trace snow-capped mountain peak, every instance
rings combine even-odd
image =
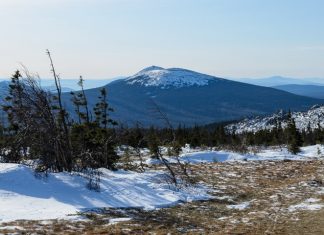
[[[151,66],[144,69],[132,76],[126,79],[128,84],[135,84],[142,85],[148,87],[148,86],[166,88],[171,87],[182,88],[180,87],[199,86],[203,86],[207,85],[212,81],[216,81],[220,79],[215,77],[203,74],[188,70],[179,68],[173,68],[165,69],[161,67],[155,66]]]
[[[154,65],[147,67],[142,70],[136,74],[145,73],[150,71],[159,70],[164,70],[164,68],[157,66]]]

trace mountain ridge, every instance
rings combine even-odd
[[[179,68],[166,69],[156,66],[150,66],[129,77],[111,83],[104,86],[108,91],[108,101],[111,107],[116,110],[111,116],[121,123],[131,126],[133,126],[139,123],[143,126],[147,127],[152,125],[157,126],[165,125],[155,110],[157,106],[168,118],[175,127],[180,124],[185,126],[204,125],[209,123],[235,120],[254,115],[266,115],[281,109],[287,110],[289,109],[298,111],[305,110],[314,105],[324,103],[323,100],[300,96],[276,89],[248,84],[234,81]],[[90,97],[89,102],[91,106],[95,105],[97,97],[99,93],[98,89],[86,90],[86,95]],[[73,110],[72,104],[68,102],[69,97],[66,93],[65,98],[69,110]]]
[[[84,90],[88,100],[90,110],[96,105],[102,87],[107,88],[108,94],[108,103],[115,111],[110,116],[121,124],[131,126],[138,124],[144,127],[155,126],[160,127],[165,126],[165,122],[161,119],[161,112],[167,117],[173,126],[181,125],[190,126],[235,120],[256,115],[265,115],[270,114],[280,109],[298,111],[306,110],[310,107],[317,104],[323,104],[324,100],[295,95],[281,90],[238,82],[200,73],[186,69],[176,68],[165,69],[157,66],[151,66],[142,70],[135,74],[126,78],[120,79],[101,87]],[[62,93],[63,103],[72,118],[76,119],[75,109],[73,106],[70,93]]]
[[[287,84],[285,85],[273,86],[273,88],[289,92],[295,94],[310,97],[315,98],[324,99],[324,84],[322,85],[307,85],[291,84]]]
[[[250,84],[262,86],[271,87],[283,85],[293,84],[300,85],[323,85],[324,87],[324,79],[322,78],[296,78],[286,77],[278,75],[274,76],[273,76],[261,78],[228,78],[235,81],[239,81]]]

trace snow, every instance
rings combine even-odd
[[[115,224],[119,222],[131,221],[130,220],[132,219],[130,218],[126,218],[128,217],[124,218],[114,218],[109,220],[110,225],[111,224]]]
[[[289,152],[286,147],[277,147],[262,149],[258,153],[254,154],[249,153],[245,154],[238,153],[229,151],[219,150],[221,151],[207,150],[203,151],[191,150],[194,152],[191,152],[186,149],[183,154],[180,155],[180,161],[192,164],[209,163],[215,162],[236,161],[254,161],[271,160],[275,161],[282,160],[309,160],[309,159],[322,157],[322,153],[324,153],[324,145],[318,145],[320,144],[311,146],[301,147],[301,152],[295,155]],[[147,159],[145,164],[161,164],[160,160],[154,159]],[[176,159],[173,157],[165,157],[170,162],[176,163]],[[320,151],[320,155],[318,154],[318,150]]]
[[[32,169],[26,166],[18,164],[0,163],[0,223],[19,219],[34,220],[67,219],[81,219],[76,213],[98,208],[136,208],[153,209],[172,206],[178,203],[209,199],[208,188],[202,184],[186,187],[176,187],[167,181],[163,172],[155,170],[149,170],[143,173],[122,170],[112,171],[105,169],[100,169],[101,175],[101,192],[90,191],[86,188],[87,180],[76,173],[51,173],[46,177],[36,177]],[[262,149],[259,153],[253,154],[249,153],[245,154],[222,150],[218,151],[212,150],[191,149],[187,145],[180,156],[180,161],[195,164],[229,161],[250,161],[273,160],[306,160],[320,157],[318,150],[324,154],[324,145],[314,145],[301,148],[301,152],[296,155],[289,153],[286,148],[277,147]],[[312,210],[320,209],[324,205],[316,203],[316,199],[309,199],[302,203],[289,207],[290,211],[307,209]],[[249,206],[248,201],[235,205],[228,205],[231,209],[242,210]],[[162,164],[156,160],[148,159],[145,163],[152,164]],[[166,157],[169,162],[175,161],[175,157]],[[226,177],[234,177],[231,171]]]
[[[322,157],[322,153],[324,153],[324,146],[319,144],[315,145],[309,146],[299,148],[301,151],[295,155],[295,154],[290,153],[285,147],[281,148],[265,149],[258,153],[254,156],[249,156],[248,160],[296,160],[306,160],[311,158],[315,158]],[[318,153],[318,149],[320,153],[319,155]]]
[[[324,207],[324,205],[316,203],[320,201],[320,199],[310,198],[302,202],[302,203],[290,206],[288,209],[289,212],[293,212],[299,210],[311,210],[311,211],[315,210],[319,210]]]
[[[245,210],[246,209],[250,206],[250,202],[243,202],[243,203],[231,205],[229,205],[225,206],[229,209],[241,210]]]
[[[245,155],[233,152],[223,151],[212,151],[210,152],[200,152],[190,153],[183,156],[182,157],[186,163],[187,162],[197,164],[197,163],[216,162],[232,161],[237,160],[245,160],[246,156]]]
[[[24,228],[19,226],[2,226],[1,229],[4,230],[24,230]]]
[[[238,134],[245,132],[255,132],[261,130],[270,130],[274,128],[276,124],[277,120],[280,121],[283,128],[287,127],[287,113],[281,111],[277,113],[269,116],[261,117],[255,117],[250,119],[246,119],[237,123],[231,124],[226,127],[230,132],[234,130]],[[297,129],[302,130],[307,130],[308,126],[313,130],[319,127],[318,126],[324,127],[324,106],[315,106],[305,112],[292,112],[292,117],[295,121]]]
[[[177,68],[172,68],[166,69],[159,67],[155,66],[151,66],[126,79],[128,84],[137,84],[142,85],[148,87],[159,87],[163,88],[174,87],[179,88],[183,87],[196,86],[204,86],[208,85],[212,81],[216,81],[221,79],[215,77],[203,74],[188,70]]]
[[[63,219],[78,219],[78,216],[68,216],[78,212],[93,208],[101,208],[105,207],[114,208],[134,207],[139,208],[152,209],[174,205],[180,202],[207,199],[211,197],[207,194],[207,188],[201,185],[186,187],[179,189],[167,183],[164,179],[164,173],[157,171],[150,171],[143,173],[139,173],[121,170],[113,172],[105,169],[101,169],[101,192],[89,191],[86,187],[87,180],[80,176],[75,174],[63,173],[52,173],[46,178],[37,178],[31,169],[25,166],[17,164],[10,164],[0,163],[0,223],[20,219],[34,220]]]

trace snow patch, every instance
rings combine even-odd
[[[229,205],[225,206],[229,209],[239,210],[243,210],[247,209],[250,205],[250,202],[243,202],[243,203],[231,205]]]
[[[320,201],[320,199],[310,198],[299,204],[293,205],[287,208],[289,212],[294,212],[298,210],[309,210],[311,211],[315,210],[319,210],[323,208],[324,206],[323,204],[321,204],[315,203]]]
[[[115,224],[119,222],[131,221],[130,220],[132,219],[130,218],[112,218],[114,219],[109,219],[109,224]]]
[[[19,226],[1,226],[0,229],[3,230],[25,230],[23,227]]]

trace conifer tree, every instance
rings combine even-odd
[[[291,113],[289,111],[288,118],[288,123],[286,131],[287,133],[288,149],[291,153],[295,154],[299,152],[300,152],[300,147],[302,144],[301,136],[299,132],[296,127],[295,121],[292,117]]]
[[[150,151],[152,159],[153,158],[159,159],[158,158],[158,157],[160,149],[159,150],[160,141],[156,132],[155,128],[152,125],[149,129],[147,136],[148,147]]]
[[[87,124],[91,123],[90,122],[90,114],[88,106],[88,102],[87,98],[85,94],[84,87],[84,80],[81,75],[78,82],[78,86],[81,88],[80,92],[73,92],[69,93],[72,95],[72,101],[75,107],[75,111],[77,114],[79,123],[80,125],[83,121],[84,122]]]
[[[110,124],[114,126],[117,125],[117,122],[116,122],[110,118],[109,113],[115,111],[110,107],[109,106],[107,102],[107,90],[104,88],[103,87],[100,91],[99,102],[95,105],[94,110],[96,121],[99,124],[97,125],[103,126],[104,129],[107,129],[108,125]]]

